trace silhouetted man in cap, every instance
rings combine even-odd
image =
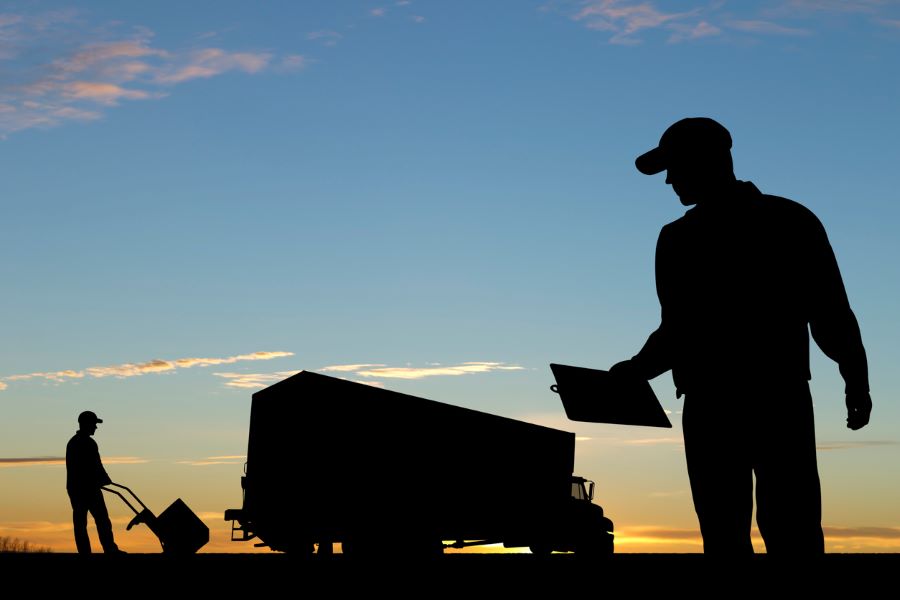
[[[732,137],[722,125],[709,118],[687,118],[667,128],[657,147],[637,158],[637,169],[648,176],[666,170],[666,181],[690,211],[661,230],[656,251],[656,285],[661,308],[661,324],[634,358],[613,366],[612,371],[649,380],[671,369],[679,398],[684,393],[683,428],[688,472],[706,554],[752,554],[750,535],[753,481],[756,476],[757,522],[769,555],[816,555],[824,552],[812,402],[809,390],[809,332],[826,355],[837,362],[845,383],[848,428],[855,430],[867,425],[871,409],[866,356],[857,321],[850,307],[835,257],[821,222],[806,207],[788,199],[762,194],[752,183],[736,180],[731,160]]]
[[[72,505],[74,533],[78,553],[91,554],[91,547],[87,529],[87,513],[90,512],[94,519],[100,541],[105,553],[123,553],[115,544],[111,524],[101,489],[101,487],[112,482],[102,464],[97,444],[91,437],[97,429],[97,424],[104,422],[92,411],[84,411],[78,417],[79,429],[67,444],[66,453],[67,479],[67,490]]]

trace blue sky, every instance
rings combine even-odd
[[[237,503],[251,392],[294,371],[349,365],[377,365],[328,372],[455,404],[556,426],[580,434],[578,470],[598,482],[598,499],[637,549],[695,549],[695,527],[680,443],[679,408],[668,373],[652,383],[677,426],[673,432],[568,423],[549,387],[551,361],[603,368],[635,353],[658,322],[652,258],[659,229],[685,210],[660,176],[642,177],[632,164],[672,122],[686,116],[712,116],[730,128],[737,176],[812,208],[829,231],[869,354],[875,409],[871,426],[853,434],[844,428],[842,385],[835,366],[814,351],[813,383],[830,549],[892,549],[900,529],[896,391],[900,241],[894,172],[900,158],[896,68],[900,47],[900,1],[652,2],[427,2],[409,2],[5,2],[0,11],[0,162],[3,166],[0,280],[4,339],[0,355],[0,458],[59,457],[79,411],[90,407],[107,420],[96,437],[105,456],[135,459],[109,468],[116,478],[141,483],[159,504],[181,495],[199,512],[214,514]],[[38,464],[0,469],[4,489],[20,490],[0,506],[0,533],[19,531],[61,549],[71,547],[59,465]],[[852,537],[861,527],[878,527],[882,537]],[[735,386],[753,384],[736,372]]]

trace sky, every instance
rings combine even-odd
[[[239,507],[252,392],[304,369],[577,433],[576,472],[597,482],[596,499],[616,525],[617,552],[699,552],[702,548],[685,468],[680,410],[668,372],[651,382],[674,426],[672,430],[570,422],[550,386],[550,362],[602,368],[634,355],[660,320],[652,267],[658,230],[685,212],[662,176],[642,176],[633,158],[655,146],[666,127],[683,116],[712,116],[731,130],[736,176],[809,207],[826,226],[868,351],[874,408],[871,425],[855,433],[846,429],[842,382],[836,367],[813,346],[811,366],[827,551],[894,552],[900,547],[900,410],[897,406],[900,275],[897,192],[900,2],[892,0],[665,1],[661,0],[331,1],[56,2],[24,0],[0,3],[0,324],[0,533],[62,552],[74,551],[63,457],[80,411],[93,410],[104,420],[95,436],[111,478],[132,488],[157,514],[179,497],[209,524],[212,539],[205,552],[254,552],[249,543],[232,543],[223,510]],[[118,543],[129,552],[160,550],[145,528],[124,531],[130,512],[116,498],[107,498]],[[734,387],[755,385],[750,373],[735,372]],[[309,459],[299,439],[294,462]]]

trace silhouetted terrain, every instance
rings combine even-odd
[[[746,592],[792,591],[801,593],[822,592],[829,598],[837,591],[850,590],[862,593],[893,589],[896,572],[900,569],[900,554],[868,555],[828,555],[816,561],[774,561],[761,554],[744,561],[716,561],[698,554],[618,554],[603,560],[579,560],[571,554],[557,554],[544,558],[528,555],[451,555],[416,561],[397,554],[384,561],[353,561],[337,555],[329,559],[298,559],[282,554],[257,555],[207,554],[176,558],[154,553],[107,557],[99,554],[88,557],[57,553],[38,555],[0,555],[0,571],[5,575],[7,591],[11,587],[39,592],[42,598],[55,591],[62,592],[78,585],[98,593],[140,594],[163,593],[179,597],[189,591],[210,599],[216,594],[234,598],[239,593],[262,597],[280,594],[296,598],[313,589],[342,595],[353,591],[423,594],[442,596],[457,595],[480,597],[496,593],[547,594],[559,597],[595,598],[613,591],[635,597],[647,597],[647,592],[687,594],[691,597],[727,597],[746,596]]]

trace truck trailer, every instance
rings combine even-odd
[[[253,540],[278,552],[330,554],[334,543],[340,543],[344,554],[371,556],[391,552],[439,555],[445,548],[489,544],[529,548],[539,555],[561,550],[589,556],[607,555],[613,552],[613,524],[592,501],[594,483],[573,474],[575,434],[307,371],[302,372],[253,394],[243,488],[243,508],[226,510],[225,521],[232,521],[232,541]]]

